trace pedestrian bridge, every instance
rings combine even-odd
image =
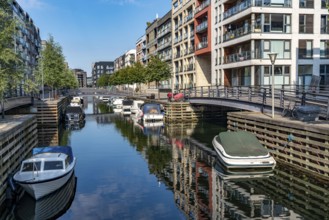
[[[246,87],[241,86],[237,87],[213,87],[209,86],[207,87],[197,87],[190,89],[181,90],[188,99],[191,104],[210,105],[224,106],[244,110],[256,112],[271,112],[273,107],[276,114],[281,112],[286,108],[293,108],[293,106],[318,106],[320,109],[320,117],[329,120],[329,91],[323,91],[312,92],[297,88],[296,86],[293,87],[289,86],[280,86],[280,88],[274,88],[273,96],[271,86],[266,87],[262,86]]]

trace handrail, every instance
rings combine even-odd
[[[186,97],[193,98],[197,98],[228,99],[265,105],[271,105],[271,85],[266,86],[237,86],[233,87],[213,86],[208,86],[196,87],[185,89],[181,89],[180,92],[184,93]],[[317,87],[314,89],[310,87],[294,85],[275,85],[274,92],[275,101],[274,102],[275,108],[283,108],[288,106],[292,102],[297,103],[300,105],[311,105],[320,107],[321,110],[320,115],[327,120],[329,120],[329,88],[325,87]]]

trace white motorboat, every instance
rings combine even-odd
[[[33,155],[31,158],[27,159],[22,162],[20,170],[15,174],[13,178],[15,182],[19,184],[27,193],[37,200],[49,194],[62,187],[69,179],[74,171],[74,168],[76,163],[76,159],[73,155],[71,147],[67,146],[49,146],[51,147],[35,148],[33,150]]]
[[[85,119],[85,114],[83,110],[80,106],[67,106],[66,110],[65,111],[65,121],[68,123],[73,123],[77,122],[82,121]]]
[[[123,104],[122,109],[123,116],[124,115],[130,115],[131,113],[131,109],[133,102],[133,100],[126,99],[122,101],[122,106]]]
[[[138,118],[139,116],[143,122],[144,123],[148,121],[162,121],[164,118],[164,114],[163,114],[161,109],[161,105],[157,103],[145,103],[140,107],[140,111],[137,114]]]
[[[143,100],[134,100],[131,108],[131,113],[133,114],[137,114],[140,109],[141,105],[145,103],[144,102]]]
[[[226,132],[222,132],[214,137],[212,143],[218,155],[221,162],[226,168],[228,172],[243,172],[248,171],[253,172],[256,170],[260,172],[265,172],[272,171],[277,163],[265,147],[261,144],[257,138],[253,133],[245,131],[228,131]]]

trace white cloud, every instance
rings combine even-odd
[[[20,6],[24,9],[39,8],[43,8],[41,7],[45,6],[45,3],[40,0],[16,0]]]

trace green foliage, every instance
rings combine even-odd
[[[78,82],[73,72],[74,71],[69,70],[66,64],[64,55],[63,55],[61,46],[55,42],[53,37],[50,35],[48,40],[47,40],[45,45],[42,50],[38,62],[38,66],[35,72],[35,76],[37,81],[40,86],[42,86],[42,83],[54,89],[73,88],[78,88]]]
[[[0,0],[0,5],[0,99],[2,106],[4,105],[5,93],[17,87],[20,83],[23,76],[23,64],[19,55],[15,52],[14,43],[14,37],[16,33],[16,26],[20,24],[15,20],[14,20],[12,15],[10,11],[10,6],[7,1]],[[2,112],[2,116],[4,119],[4,112]]]
[[[154,81],[159,82],[165,80],[167,80],[172,77],[172,73],[169,64],[163,61],[158,57],[156,56],[152,56],[149,63],[147,64],[146,71],[146,81],[148,82],[152,82]]]

